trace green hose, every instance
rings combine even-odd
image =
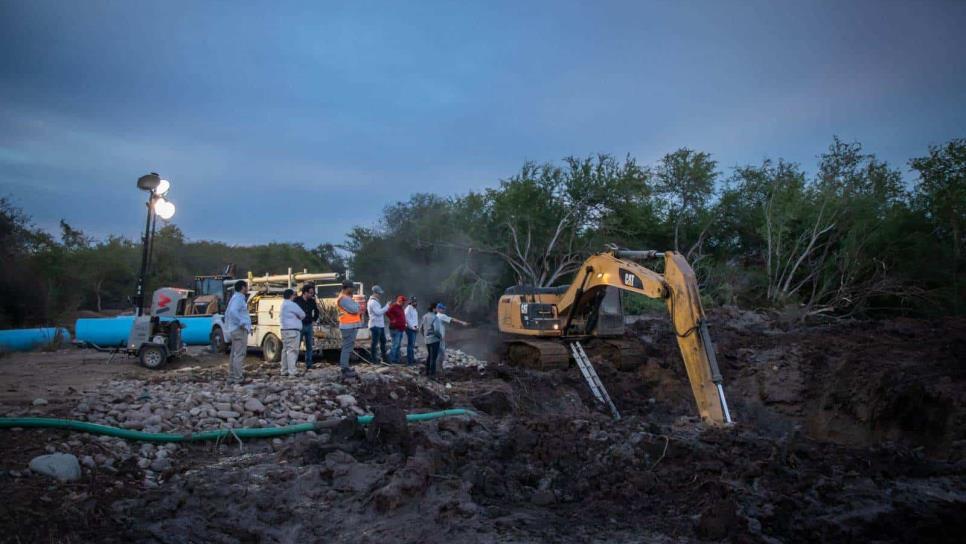
[[[335,426],[341,420],[329,420],[312,423],[304,423],[282,427],[226,429],[185,434],[153,433],[124,429],[87,422],[68,419],[24,417],[25,418],[0,418],[0,428],[51,428],[90,433],[137,441],[158,442],[192,442],[218,440],[233,437],[241,439],[250,438],[270,438],[310,431],[321,430]],[[406,418],[407,422],[420,422],[449,416],[474,415],[472,411],[465,409],[451,409],[442,411],[414,414],[408,414]],[[366,425],[372,422],[374,415],[357,416],[357,424]]]

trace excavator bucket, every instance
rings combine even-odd
[[[677,252],[665,252],[665,264],[664,279],[669,288],[670,295],[667,299],[669,313],[700,415],[705,420],[715,424],[728,424],[732,422],[723,390],[722,381],[707,326],[694,272],[683,256]]]

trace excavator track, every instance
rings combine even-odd
[[[609,362],[617,369],[623,371],[634,371],[646,362],[646,352],[639,342],[633,340],[613,339],[600,339],[591,344],[587,351],[591,357],[596,357]]]
[[[555,341],[513,339],[505,343],[507,361],[512,365],[544,370],[568,367],[571,355],[564,343]]]
[[[571,357],[566,341],[531,340],[516,339],[505,342],[505,358],[512,365],[542,370],[568,367]],[[640,367],[646,360],[645,351],[638,341],[618,339],[593,339],[587,345],[586,352],[590,357],[607,362],[622,371],[632,371]]]

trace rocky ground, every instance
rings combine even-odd
[[[149,432],[187,433],[218,428],[267,427],[345,418],[344,424],[282,439],[158,445],[49,430],[3,430],[0,460],[0,541],[288,542],[321,540],[341,542],[650,542],[737,541],[747,542],[959,540],[966,503],[966,369],[966,324],[963,320],[866,322],[807,328],[785,325],[762,315],[725,309],[712,314],[712,329],[737,425],[724,429],[709,428],[693,418],[693,402],[669,325],[658,317],[641,319],[628,330],[645,345],[646,363],[631,371],[619,371],[602,359],[594,363],[625,418],[616,423],[595,402],[575,369],[540,372],[484,361],[478,342],[458,343],[482,358],[455,351],[439,382],[426,380],[415,368],[362,365],[359,380],[343,382],[335,366],[325,366],[294,379],[279,378],[277,367],[249,358],[247,384],[226,384],[224,358],[197,352],[174,368],[147,374],[128,361],[112,361],[116,374],[103,370],[106,360],[70,362],[85,352],[17,355],[0,359],[2,416],[37,415],[67,417]],[[78,459],[78,478],[60,481],[29,467],[32,458],[58,452]],[[476,414],[407,425],[404,413],[470,407]],[[98,367],[96,382],[60,376],[70,365]],[[364,428],[351,422],[360,414],[376,414],[375,422]],[[35,378],[23,379],[22,365],[36,365]],[[57,361],[57,372],[43,373],[46,359]]]

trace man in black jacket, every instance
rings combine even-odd
[[[295,302],[305,313],[305,317],[302,321],[302,325],[300,342],[304,340],[305,346],[305,357],[306,369],[311,369],[313,366],[313,355],[314,323],[320,318],[320,314],[315,297],[315,286],[311,284],[304,284],[301,290],[301,296],[295,298]]]

